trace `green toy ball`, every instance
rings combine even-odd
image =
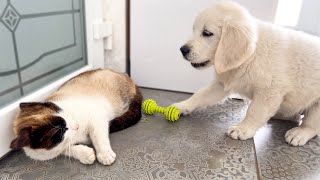
[[[155,101],[151,99],[147,99],[149,100],[145,100],[142,105],[142,109],[144,110],[146,114],[151,115],[152,115],[156,112],[164,114],[166,117],[166,119],[172,122],[174,122],[178,120],[180,116],[180,112],[178,108],[174,106],[162,107],[158,106],[156,102],[157,101]]]

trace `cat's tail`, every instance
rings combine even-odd
[[[111,121],[109,129],[110,133],[119,131],[127,128],[136,124],[141,118],[141,113],[142,95],[138,87],[136,87],[136,92],[137,92],[130,104],[129,107],[128,111],[121,116],[116,118],[115,119]]]

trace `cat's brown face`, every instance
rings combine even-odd
[[[33,149],[51,149],[56,146],[63,141],[64,135],[68,129],[66,126],[66,122],[63,118],[56,115],[61,110],[58,106],[53,103],[49,102],[41,103],[36,102],[32,103],[21,103],[20,108],[21,110],[16,119],[14,123],[14,130],[17,137],[11,142],[11,149],[20,149],[23,147],[29,147]]]

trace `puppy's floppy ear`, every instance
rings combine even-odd
[[[249,24],[240,24],[243,22],[236,23],[226,22],[222,29],[222,33],[221,37],[215,56],[215,67],[218,74],[225,72],[238,67],[242,64],[251,56],[255,49],[256,45],[256,38],[257,40],[255,28]]]

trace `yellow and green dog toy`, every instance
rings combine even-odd
[[[166,117],[166,119],[172,122],[174,122],[178,120],[180,116],[180,112],[178,108],[174,106],[162,107],[158,106],[156,102],[157,101],[155,101],[151,99],[147,99],[149,100],[145,100],[142,105],[142,109],[144,110],[146,114],[151,115],[152,115],[156,112],[164,114]]]

